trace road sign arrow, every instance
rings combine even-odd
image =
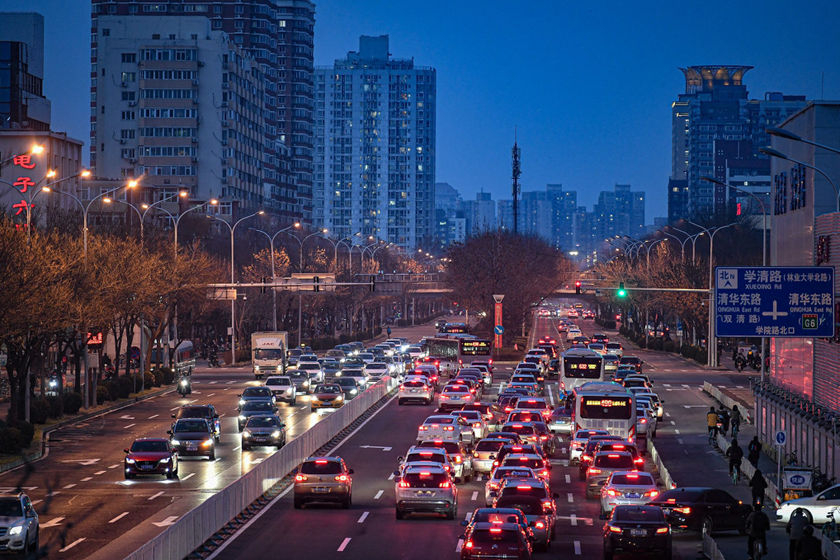
[[[379,449],[386,452],[392,450],[392,447],[381,446],[367,445],[361,445],[358,447],[366,449]]]
[[[54,518],[47,522],[39,524],[40,528],[48,528],[57,526],[61,524],[61,522],[66,518],[64,517],[56,517],[58,518]]]
[[[169,526],[174,524],[178,518],[178,516],[168,516],[167,518],[162,521],[157,522],[153,522],[152,524],[158,527],[164,527]]]

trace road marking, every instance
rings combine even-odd
[[[235,451],[240,449],[240,446],[236,446],[236,447],[232,449]]]
[[[169,526],[174,524],[178,518],[178,516],[168,516],[167,518],[162,521],[158,522],[153,522],[152,524],[158,527],[164,527]]]
[[[47,497],[52,497],[57,495],[60,494],[60,491],[52,491],[47,494]]]
[[[352,538],[346,537],[342,542],[336,551],[340,552],[344,551],[347,546],[350,542]]]
[[[472,501],[476,501],[478,497],[478,491],[473,491],[471,498]]]
[[[569,484],[571,483],[571,479],[569,474],[566,474],[565,477],[565,481],[568,485]]]
[[[674,429],[674,432],[679,435],[681,433],[679,429]]]
[[[147,419],[153,419],[159,416],[160,415],[156,414],[151,416]]]
[[[54,518],[47,522],[40,524],[40,528],[49,528],[57,526],[61,524],[61,522],[66,518],[64,517],[56,517],[58,518]]]
[[[114,464],[107,467],[110,469],[118,468],[121,465],[119,464]]]
[[[570,522],[572,526],[577,526],[577,519],[575,514],[573,513],[571,513],[569,517],[570,518]]]
[[[357,522],[358,523],[363,523],[368,516],[369,514],[369,512],[365,511],[360,517]]]
[[[72,483],[62,487],[65,489],[70,489],[76,486],[76,483]]]
[[[64,552],[68,550],[69,550],[82,542],[87,539],[83,538],[78,539],[70,544],[59,550],[59,552]]]
[[[742,385],[736,385],[735,387],[739,389],[744,389],[744,386]]]
[[[675,425],[675,421],[671,420],[669,421],[671,425]]]
[[[381,497],[384,492],[384,490],[380,490],[375,494],[374,499],[377,500]]]
[[[688,389],[691,387],[687,384],[682,384],[682,388],[683,387],[687,389]]]
[[[136,418],[133,416],[127,415],[124,415],[120,416],[120,419],[129,420],[133,420]]]
[[[158,497],[159,497],[165,493],[164,491],[161,491],[157,493],[148,498],[149,501],[156,499]]]
[[[569,503],[573,503],[574,499],[573,493],[567,493],[567,498]]]
[[[684,445],[684,440],[681,438],[677,438],[678,443],[682,445],[683,443]]]
[[[228,381],[225,383],[229,385],[232,384],[235,382],[233,380],[229,380],[231,381]]]
[[[671,387],[671,384],[663,383],[663,386],[666,387]]]
[[[463,538],[459,538],[456,547],[455,551],[456,553],[460,553],[464,543]]]
[[[125,425],[123,429],[128,429],[136,425],[135,423],[131,423],[133,424]]]
[[[665,412],[665,416],[667,417],[671,417],[671,414],[669,412]]]
[[[218,382],[216,381],[210,381],[209,384],[215,384]]]
[[[32,505],[36,505],[41,502],[43,502],[43,500],[41,499],[39,499],[31,501]]]
[[[473,512],[470,511],[465,513],[465,521],[469,521],[471,517]]]
[[[179,407],[180,409],[180,406],[177,406],[172,408],[171,407],[170,411],[174,411],[178,409]]]
[[[575,555],[581,555],[581,545],[579,540],[575,540],[573,544],[574,546]]]
[[[393,480],[395,475],[394,476],[394,472],[391,472],[388,477],[388,480]]]
[[[114,523],[118,521],[129,514],[127,511],[120,514],[112,519],[107,523],[111,524]]]
[[[86,482],[92,480],[92,477],[86,477],[82,479],[81,478],[81,482]]]
[[[215,395],[217,393],[212,393],[207,396],[210,397],[211,397]]]
[[[562,449],[561,447],[561,454],[566,454],[567,452],[567,448],[563,447]]]
[[[189,473],[189,474],[185,476],[180,478],[180,479],[182,482],[187,480],[195,475],[194,471],[193,473]]]
[[[93,474],[97,476],[103,474],[108,471],[103,470],[102,471],[98,471]]]

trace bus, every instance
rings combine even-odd
[[[492,350],[492,343],[489,339],[467,338],[460,338],[459,360],[459,366],[468,365],[473,361],[487,360],[492,366],[492,359],[490,358]]]
[[[467,334],[469,331],[468,327],[466,323],[458,322],[446,322],[439,332],[442,334]]]
[[[568,394],[574,391],[576,387],[588,382],[596,382],[605,381],[603,357],[595,351],[584,348],[574,348],[561,353],[560,389]]]
[[[426,360],[436,363],[440,374],[446,373],[451,376],[455,374],[459,366],[459,360],[461,339],[455,338],[450,338],[434,337],[426,339],[425,346],[427,352],[427,356]]]
[[[627,440],[630,444],[636,442],[636,414],[635,395],[617,383],[607,382],[591,382],[582,384],[575,389],[573,396],[574,403],[572,420],[574,428],[573,434],[580,429],[601,429]]]

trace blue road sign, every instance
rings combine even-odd
[[[501,325],[496,325],[494,328],[494,333],[497,335],[503,335],[504,333],[504,327]]]
[[[776,445],[783,446],[785,445],[786,441],[786,432],[782,430],[780,430],[776,432],[775,437],[775,441]]]
[[[834,333],[834,268],[827,266],[814,267],[715,267],[715,303],[716,333],[718,337],[832,337]]]

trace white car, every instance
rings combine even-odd
[[[616,342],[608,342],[606,345],[606,350],[609,354],[613,354],[618,356],[619,358],[623,356],[623,347],[620,343]]]
[[[604,517],[618,505],[643,505],[660,495],[654,479],[650,473],[637,471],[614,471],[602,487],[600,493],[600,501],[601,517]]]
[[[296,402],[296,388],[289,376],[269,376],[265,381],[265,386],[271,390],[276,400],[279,401],[283,400],[290,404],[294,405]]]
[[[492,507],[494,501],[505,478],[511,478],[525,480],[536,479],[538,475],[529,467],[505,466],[496,468],[488,479],[485,485],[485,503],[487,507]]]
[[[570,464],[574,464],[578,463],[590,436],[595,435],[610,435],[606,430],[596,429],[592,429],[590,430],[578,430],[574,435],[569,445]]]
[[[483,438],[488,432],[487,425],[480,412],[476,410],[459,410],[451,412],[451,415],[455,416],[459,416],[465,419],[472,427],[474,435],[474,441],[477,441]]]
[[[422,441],[432,439],[440,439],[446,441],[462,441],[471,446],[474,441],[474,436],[472,428],[463,418],[449,415],[433,415],[428,417],[418,429],[417,437],[417,441]]]
[[[576,329],[569,329],[569,331],[567,331],[566,337],[566,341],[569,342],[574,341],[575,337],[583,336],[581,331],[580,330],[575,328]]]
[[[786,501],[782,503],[776,513],[776,520],[784,523],[788,522],[793,511],[798,508],[803,508],[806,512],[806,516],[815,524],[823,524],[829,521],[829,513],[838,511],[840,507],[840,483],[827,489],[813,496]],[[838,512],[832,515],[838,516]]]
[[[419,400],[427,405],[431,404],[434,399],[435,392],[433,388],[426,377],[422,376],[410,376],[401,384],[398,393],[398,405],[402,405],[406,402]]]
[[[300,361],[297,366],[297,370],[306,373],[310,380],[310,385],[317,383],[322,383],[324,380],[324,374],[322,369],[320,363],[316,361],[312,362],[304,361]]]
[[[389,364],[382,362],[372,362],[365,365],[364,370],[366,374],[372,379],[377,380],[381,378],[382,376],[389,375],[390,371]]]
[[[637,402],[641,400],[649,401],[654,411],[657,420],[663,418],[664,412],[663,401],[661,401],[657,394],[653,393],[637,392],[635,394]]]

